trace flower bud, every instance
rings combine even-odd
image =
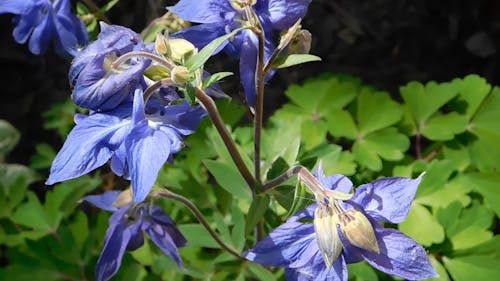
[[[171,71],[171,78],[173,82],[178,84],[182,84],[186,83],[189,79],[190,75],[189,71],[186,67],[182,66],[174,66],[172,70]]]
[[[340,215],[341,227],[342,231],[344,235],[351,244],[357,247],[376,253],[380,253],[377,239],[375,235],[374,230],[370,222],[363,213],[353,209],[352,209]]]
[[[315,211],[314,220],[314,225],[318,246],[324,258],[326,267],[330,269],[334,262],[339,256],[342,250],[342,246],[337,229],[337,224],[339,223],[338,218],[333,209],[329,205],[325,204],[320,204]]]
[[[157,33],[156,36],[154,47],[155,47],[155,51],[160,55],[166,55],[169,53],[168,38],[164,35],[160,33]]]
[[[196,47],[190,42],[184,39],[180,38],[176,38],[174,39],[170,39],[168,43],[169,43],[169,48],[171,53],[170,56],[173,60],[177,62],[181,62],[192,55],[196,52]]]

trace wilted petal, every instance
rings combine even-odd
[[[425,249],[419,245],[412,239],[397,230],[391,229],[376,229],[376,234],[378,238],[381,252],[380,254],[361,250],[360,252],[367,262],[376,268],[388,274],[394,275],[411,280],[418,280],[432,278],[438,276],[430,262]]]
[[[115,206],[113,204],[121,193],[121,191],[109,191],[99,195],[92,195],[86,196],[81,200],[88,202],[101,209],[108,211],[114,212],[118,210],[119,209]]]
[[[376,180],[371,183],[360,186],[357,190],[352,200],[364,208],[365,212],[376,219],[382,219],[394,223],[401,223],[407,216],[418,187],[423,175],[413,180],[412,179],[397,177],[384,178]]]
[[[268,266],[295,267],[299,267],[309,262],[314,254],[319,253],[315,236],[313,224],[304,224],[297,222],[288,222],[275,229],[265,238],[261,241],[253,248],[242,254],[246,259]]]
[[[220,22],[224,21],[224,14],[234,12],[234,10],[230,5],[229,1],[211,0],[199,0],[195,1],[189,0],[180,0],[176,5],[167,8],[170,12],[174,13],[184,20],[199,23],[211,23]]]

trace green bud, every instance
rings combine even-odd
[[[182,66],[174,66],[172,70],[171,71],[171,78],[173,82],[179,84],[183,84],[187,82],[189,80],[190,76],[189,70],[186,67]]]
[[[342,246],[337,229],[338,217],[330,206],[325,204],[320,204],[318,208],[315,210],[314,221],[314,225],[318,246],[322,254],[327,268],[331,268],[331,267],[334,262],[339,256],[342,250]]]
[[[170,56],[173,60],[177,62],[181,62],[185,59],[186,59],[192,55],[196,52],[196,47],[190,42],[184,39],[180,38],[176,38],[174,39],[170,39],[169,42],[169,48],[171,53]]]
[[[344,235],[351,244],[357,247],[376,253],[380,253],[378,242],[375,235],[374,230],[370,222],[363,213],[353,209],[351,209],[338,216],[341,222],[341,228]]]

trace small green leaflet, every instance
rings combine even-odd
[[[309,62],[317,61],[321,61],[321,58],[317,56],[309,54],[291,54],[281,59],[277,60],[272,65],[276,68],[284,68]]]

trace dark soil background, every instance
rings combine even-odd
[[[427,81],[431,80],[444,81],[474,73],[484,76],[491,84],[500,85],[499,61],[500,35],[500,1],[488,0],[480,1],[446,0],[442,1],[422,0],[313,0],[303,23],[303,28],[308,29],[313,36],[311,53],[320,56],[323,61],[278,71],[277,75],[271,80],[266,91],[266,107],[270,112],[286,100],[282,93],[290,83],[297,83],[326,71],[349,74],[360,77],[364,82],[393,93],[397,93],[398,87],[412,80]],[[12,27],[10,15],[0,15],[0,58],[1,72],[0,117],[14,124],[22,133],[21,142],[6,161],[27,164],[37,143],[46,142],[58,147],[63,141],[53,132],[43,129],[41,114],[55,102],[65,100],[70,94],[67,78],[67,72],[70,62],[50,53],[39,57],[32,55],[25,46],[16,44],[11,37]],[[122,0],[107,14],[113,23],[127,26],[140,33],[150,20],[160,16],[165,12],[164,7],[178,2],[153,0],[144,1]],[[236,60],[223,57],[217,62],[212,62],[207,66],[216,72],[223,64],[226,70],[237,71]],[[240,97],[242,93],[235,78],[224,86],[238,86],[240,93],[228,93]],[[99,6],[108,1],[94,0]]]

